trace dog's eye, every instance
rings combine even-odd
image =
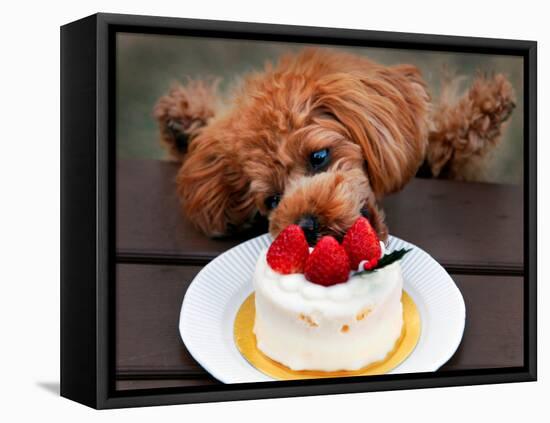
[[[330,152],[328,148],[316,151],[310,154],[309,160],[310,162],[310,166],[313,171],[318,171],[322,170],[329,164],[330,158]]]
[[[276,208],[278,205],[281,199],[280,195],[276,194],[268,197],[264,200],[264,203],[266,207],[268,210],[272,210]]]

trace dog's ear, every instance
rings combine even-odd
[[[417,67],[407,65],[384,67],[365,61],[364,71],[355,69],[351,72],[328,74],[319,81],[320,98],[319,104],[339,121],[347,135],[362,148],[368,174],[373,191],[379,197],[398,190],[414,176],[423,159],[427,143],[429,97]]]
[[[154,107],[153,114],[159,125],[161,143],[167,149],[171,160],[182,161],[189,148],[190,143],[210,121],[214,117],[219,104],[217,90],[218,80],[205,81],[201,80],[188,80],[185,85],[175,84],[166,95],[161,97]]]
[[[224,143],[215,137],[216,131],[209,131],[202,132],[190,145],[188,152],[177,176],[177,185],[185,215],[201,230],[208,236],[217,237],[228,235],[247,227],[247,223],[254,217],[256,210],[253,198],[249,193],[249,179],[243,174],[241,165],[234,153],[228,147],[228,143]]]

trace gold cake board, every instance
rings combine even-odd
[[[255,317],[255,309],[254,292],[245,300],[238,311],[234,324],[234,337],[237,347],[246,360],[259,371],[278,380],[289,380],[338,377],[378,375],[387,373],[399,365],[412,353],[420,337],[421,327],[420,315],[415,303],[407,293],[403,290],[402,297],[404,323],[402,333],[394,348],[385,359],[371,364],[357,371],[336,371],[332,372],[318,371],[294,371],[264,355],[257,347],[253,328]]]

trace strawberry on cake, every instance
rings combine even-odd
[[[402,333],[403,313],[401,300],[403,281],[399,260],[408,250],[401,250],[388,254],[367,219],[360,217],[348,231],[341,244],[331,236],[321,238],[314,249],[310,249],[301,228],[293,224],[281,232],[268,249],[263,251],[258,259],[253,279],[255,291],[255,313],[254,331],[258,349],[268,357],[295,371],[305,370],[326,371],[355,371],[386,358],[394,348]]]

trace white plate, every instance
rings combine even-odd
[[[257,258],[261,250],[269,245],[272,238],[266,234],[243,243],[223,253],[203,268],[194,279],[184,297],[179,323],[180,333],[185,345],[196,361],[214,377],[224,383],[238,383],[272,381],[273,379],[257,370],[244,359],[236,347],[233,337],[233,323],[240,305],[253,290],[252,277]],[[388,252],[405,247],[413,249],[401,261],[404,278],[404,288],[413,299],[420,312],[422,329],[420,338],[415,349],[405,361],[389,373],[434,372],[453,355],[462,338],[465,321],[465,307],[463,297],[448,273],[428,254],[419,248],[398,238],[389,236]]]

